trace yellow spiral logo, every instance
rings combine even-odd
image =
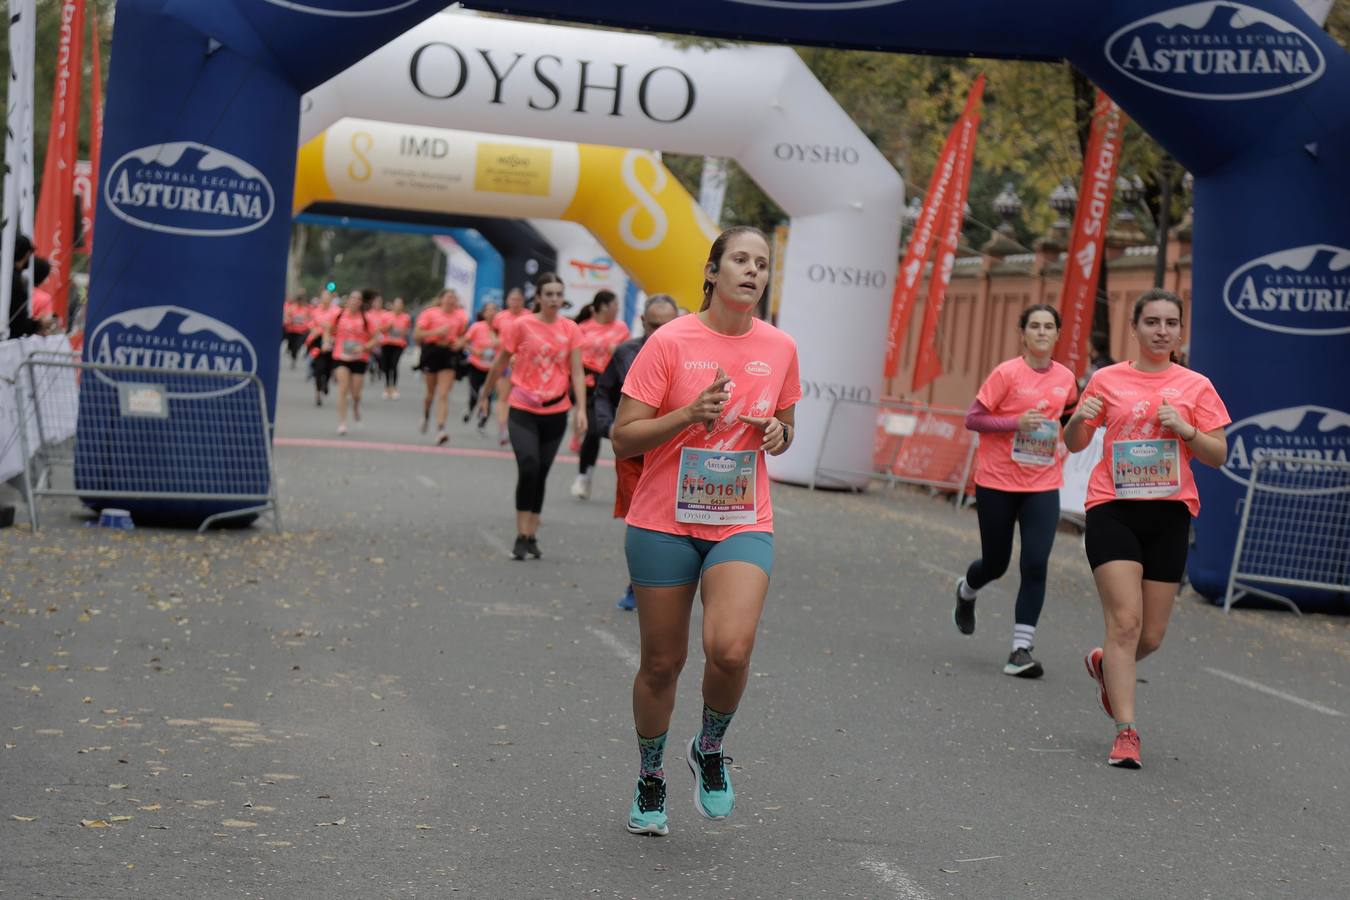
[[[656,198],[666,187],[667,179],[665,168],[651,155],[631,149],[625,155],[621,164],[621,179],[639,205],[627,208],[620,218],[619,229],[622,239],[635,250],[652,250],[664,241],[670,226],[668,217]],[[649,188],[642,183],[637,172],[637,161],[641,159],[647,161],[654,173],[654,182]],[[651,222],[651,231],[647,237],[639,238],[634,231],[635,221],[644,210]]]
[[[369,160],[365,155],[372,150],[374,142],[373,136],[369,132],[357,131],[350,138],[350,148],[355,159],[348,164],[347,171],[350,179],[357,182],[367,181],[373,175],[373,168]]]

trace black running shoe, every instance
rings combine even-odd
[[[542,555],[536,536],[529,536],[527,539],[527,543],[526,548],[529,555],[536,559],[540,559]]]
[[[513,559],[518,560],[524,560],[529,549],[530,539],[523,535],[518,535],[515,540],[512,555]]]
[[[976,625],[975,608],[976,599],[965,600],[961,594],[961,587],[965,582],[964,577],[958,580],[955,593],[956,597],[956,603],[953,614],[953,619],[956,626],[962,635],[970,635],[974,633]]]
[[[1017,677],[1033,679],[1041,677],[1044,673],[1042,665],[1031,656],[1030,648],[1016,648],[1010,655],[1003,669],[1005,674]]]

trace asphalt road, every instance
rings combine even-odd
[[[1077,537],[1061,533],[1036,650],[1048,673],[1038,682],[1004,677],[1015,584],[1010,578],[981,594],[977,634],[962,638],[950,622],[952,580],[978,550],[975,514],[908,490],[847,496],[776,485],[777,563],[747,695],[727,738],[739,806],[726,823],[698,818],[678,750],[670,753],[671,836],[634,838],[623,827],[637,765],[628,696],[637,650],[635,615],[613,608],[625,582],[621,525],[610,518],[614,470],[601,467],[590,503],[567,496],[576,461],[564,451],[550,480],[539,561],[508,561],[514,466],[507,454],[456,420],[449,450],[434,450],[417,430],[417,386],[408,374],[400,402],[369,398],[364,426],[339,440],[331,406],[317,410],[300,373],[283,370],[277,453],[286,533],[260,527],[198,535],[144,527],[128,534],[86,527],[74,508],[48,505],[43,531],[0,530],[0,897],[927,898],[1334,898],[1350,884],[1350,629],[1345,618],[1217,609],[1188,594],[1178,604],[1166,645],[1141,668],[1139,711],[1145,769],[1128,773],[1104,765],[1113,729],[1097,708],[1080,657],[1100,639],[1101,617]],[[698,727],[701,655],[694,646],[671,733],[676,746]]]

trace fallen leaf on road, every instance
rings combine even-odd
[[[110,790],[123,790],[127,788],[127,784],[110,784],[106,786]]]
[[[257,823],[245,820],[231,819],[227,819],[221,822],[221,825],[225,827],[236,828],[249,828],[256,827]]]
[[[48,736],[63,736],[63,730],[59,729],[37,729],[33,732],[35,735]]]
[[[433,826],[425,824],[418,824],[415,826],[417,830],[431,830]]]
[[[128,815],[124,815],[120,816],[110,816],[107,821],[110,823],[118,823],[130,821],[134,818]]]
[[[314,823],[319,827],[336,826],[346,825],[346,817],[343,817],[334,821]]]
[[[152,812],[161,810],[162,807],[160,803],[156,802],[151,804],[137,807],[141,811]]]
[[[372,740],[368,742],[373,746],[378,747],[382,746],[382,743]]]
[[[165,825],[157,824],[152,824],[147,827],[152,829],[161,830],[169,830],[169,826]]]
[[[90,828],[106,828],[110,827],[108,822],[102,819],[82,819],[80,822],[81,827]]]
[[[34,816],[11,815],[10,818],[15,821],[22,822],[31,822],[37,820],[38,817]]]

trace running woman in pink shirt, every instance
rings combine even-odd
[[[1011,653],[1003,673],[1029,679],[1043,676],[1043,666],[1031,656],[1035,633],[1044,602],[1048,562],[1059,518],[1059,490],[1063,482],[1059,445],[1061,420],[1075,404],[1078,395],[1072,371],[1051,359],[1060,330],[1060,314],[1050,305],[1037,304],[1024,309],[1017,320],[1025,352],[997,366],[981,386],[966,416],[966,428],[981,433],[976,456],[976,497],[982,552],[957,582],[954,621],[962,635],[974,633],[976,591],[1004,575],[1011,559],[1014,529],[1021,530],[1020,583],[1016,601]]]
[[[492,390],[508,365],[512,371],[512,387],[509,397],[509,433],[518,468],[515,502],[517,534],[512,553],[513,559],[522,560],[528,555],[537,559],[542,556],[537,538],[547,476],[567,428],[572,393],[584,385],[577,323],[560,315],[564,302],[564,283],[555,273],[545,272],[536,281],[537,314],[519,316],[502,334],[501,346],[486,379],[479,402],[479,415],[485,417]],[[587,426],[585,410],[578,410],[575,429],[581,433]]]
[[[1175,363],[1173,355],[1181,345],[1182,303],[1174,293],[1156,289],[1142,293],[1133,306],[1132,335],[1139,345],[1139,360],[1107,366],[1093,374],[1065,431],[1065,442],[1072,453],[1087,447],[1096,428],[1105,427],[1103,458],[1090,475],[1086,505],[1086,551],[1104,610],[1105,644],[1090,651],[1084,661],[1096,684],[1099,704],[1115,720],[1117,734],[1107,762],[1113,766],[1136,769],[1141,766],[1139,737],[1135,725],[1136,664],[1161,646],[1186,562],[1191,518],[1199,513],[1199,499],[1191,469],[1192,458],[1216,468],[1224,464],[1227,448],[1225,427],[1232,420],[1209,379]]]
[[[437,304],[422,311],[415,322],[414,337],[421,345],[420,365],[425,379],[426,389],[423,402],[422,433],[427,432],[433,405],[435,405],[437,428],[436,444],[443,445],[450,441],[446,426],[449,407],[449,396],[455,380],[458,363],[458,352],[463,346],[463,338],[468,326],[467,315],[462,308],[457,293],[452,289],[445,289],[439,296]]]
[[[693,599],[702,588],[704,656],[702,729],[683,749],[693,775],[696,811],[710,819],[726,819],[735,804],[722,742],[746,686],[750,657],[767,592],[773,557],[773,519],[764,454],[781,455],[792,443],[795,404],[801,396],[795,341],[753,314],[770,278],[770,246],[761,231],[743,226],[725,230],[712,245],[704,270],[704,305],[698,314],[679,318],[653,333],[641,349],[624,383],[611,439],[616,456],[623,460],[643,453],[644,465],[627,518],[626,554],[637,601],[641,651],[632,697],[641,765],[626,827],[634,834],[668,834],[664,753],[679,675],[686,659]],[[744,497],[737,489],[737,478],[750,486]]]
[[[337,404],[338,423],[337,433],[344,436],[347,432],[348,399],[350,398],[353,418],[357,422],[361,422],[361,404],[363,385],[371,354],[379,339],[378,330],[367,314],[365,307],[366,302],[362,291],[351,291],[343,307],[327,327],[327,334],[332,346],[334,374],[338,389]]]
[[[385,399],[399,400],[398,384],[399,366],[402,356],[412,332],[412,323],[410,315],[406,311],[403,297],[395,297],[385,315],[381,336],[381,346],[380,365],[385,381]]]
[[[467,424],[477,409],[482,389],[500,345],[499,337],[491,324],[499,311],[498,304],[489,300],[481,308],[476,321],[469,328],[465,338],[467,342],[469,398],[468,407],[463,419]],[[488,394],[488,410],[478,417],[477,430],[482,437],[491,410],[492,395]]]
[[[591,317],[580,323],[582,360],[586,381],[586,395],[585,404],[589,425],[579,448],[579,473],[571,488],[571,495],[582,500],[590,499],[592,471],[598,458],[601,438],[595,414],[595,386],[617,347],[632,336],[626,324],[618,320],[619,306],[616,295],[606,289],[596,293],[590,305]]]
[[[499,340],[503,340],[509,328],[522,317],[532,314],[527,307],[525,294],[519,287],[509,289],[505,297],[505,307],[491,321],[492,328],[497,332]],[[508,418],[510,406],[509,401],[512,372],[508,366],[503,371],[497,383],[496,397],[499,445],[503,447],[509,445]]]

